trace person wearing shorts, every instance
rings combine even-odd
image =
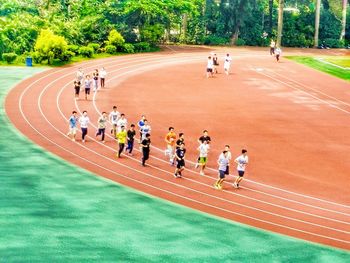
[[[214,68],[212,58],[213,57],[209,56],[207,62],[207,71],[206,69],[207,73],[206,74],[207,78],[212,77],[213,77],[213,66]]]
[[[145,138],[143,139],[141,143],[142,153],[142,158],[141,162],[142,166],[146,166],[145,162],[149,159],[150,149],[151,140],[150,139],[150,134],[148,133],[144,135]]]
[[[105,143],[105,132],[107,121],[108,121],[107,114],[106,112],[102,112],[102,114],[98,120],[98,130],[96,134],[96,137],[102,135],[101,141],[103,142],[101,143]]]
[[[167,147],[165,151],[165,156],[169,156],[169,161],[171,165],[174,165],[175,152],[175,148],[177,136],[175,132],[173,127],[169,127],[169,131],[166,135],[165,137],[166,147]]]
[[[222,190],[223,186],[223,183],[225,179],[225,177],[227,166],[229,162],[228,158],[227,157],[227,151],[223,151],[220,155],[218,161],[217,160],[218,166],[218,180],[215,182],[214,187],[217,189]]]
[[[276,61],[279,62],[282,51],[281,50],[279,47],[276,47],[275,52]]]
[[[218,69],[219,64],[218,62],[218,58],[216,54],[214,54],[213,57],[213,73],[217,74],[218,72],[217,67]]]
[[[174,175],[175,178],[181,178],[182,176],[182,171],[184,170],[185,164],[185,155],[186,151],[184,143],[181,143],[175,153],[175,156],[177,163]]]
[[[134,145],[135,135],[136,137],[135,125],[133,124],[131,124],[130,128],[127,132],[127,145],[126,150],[128,153],[128,155],[132,156],[132,152]]]
[[[92,82],[90,78],[90,75],[87,75],[85,81],[85,100],[88,100],[88,95],[90,95],[91,86]]]
[[[78,80],[75,80],[74,83],[75,98],[76,100],[79,99],[81,84],[82,83]]]
[[[120,113],[117,110],[117,106],[113,106],[113,110],[110,112],[109,116],[109,120],[112,125],[111,134],[113,134],[114,137],[116,137],[117,125],[118,121],[120,117]]]
[[[127,126],[128,122],[126,118],[125,119],[125,115],[126,114],[122,113],[121,112],[120,117],[117,122],[117,131],[120,131],[122,126],[124,126],[125,129],[127,129]]]
[[[238,176],[233,184],[234,189],[235,188],[239,188],[239,184],[243,179],[243,177],[245,173],[246,167],[248,163],[248,161],[247,150],[243,149],[242,150],[242,154],[235,159],[235,163],[237,164],[237,168]]]
[[[121,126],[119,131],[117,133],[116,137],[118,141],[119,149],[117,154],[117,158],[120,158],[125,146],[127,139],[127,131],[125,130],[125,126]]]
[[[75,140],[77,129],[77,125],[78,121],[77,112],[75,111],[73,111],[71,116],[70,117],[68,121],[69,123],[69,131],[67,135],[67,136],[71,138],[72,141],[76,141]]]
[[[87,111],[83,111],[82,115],[79,119],[81,129],[82,133],[82,142],[85,143],[85,138],[88,132],[88,125],[90,121],[88,115],[87,116]]]
[[[271,56],[275,54],[275,50],[276,44],[274,40],[272,39],[271,38],[270,47],[270,54]]]
[[[225,175],[229,175],[229,168],[230,162],[232,158],[232,155],[230,150],[230,146],[229,145],[225,145],[225,147],[224,151],[228,152],[227,153],[227,157],[228,161],[227,167],[225,173]]]
[[[200,169],[200,175],[203,176],[204,176],[204,170],[206,166],[208,153],[210,148],[208,143],[205,139],[198,148],[199,154],[199,158],[198,162],[196,166],[196,169],[199,165]]]

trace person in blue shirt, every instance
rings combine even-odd
[[[77,113],[76,111],[73,111],[71,116],[70,117],[68,121],[69,123],[69,131],[67,135],[72,141],[76,141],[75,140],[77,129],[77,124],[78,120]]]

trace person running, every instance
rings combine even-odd
[[[141,118],[137,124],[139,128],[139,129],[141,132],[141,129],[144,125],[144,120],[146,120],[146,116],[144,115],[142,115]],[[142,139],[142,133],[140,132],[140,143]]]
[[[79,99],[81,84],[82,83],[78,80],[75,80],[74,82],[75,98],[76,100]]]
[[[110,112],[109,116],[109,120],[112,125],[111,134],[113,134],[114,137],[116,137],[117,125],[119,117],[120,119],[120,114],[117,110],[117,106],[113,106],[113,110]]]
[[[91,86],[92,82],[90,78],[90,75],[86,75],[85,82],[85,100],[88,100],[88,95],[90,95]]]
[[[204,143],[202,142],[207,141],[209,145],[211,141],[210,135],[209,137],[208,132],[209,131],[205,130],[204,129],[203,134],[201,137],[200,136],[198,140],[199,144]]]
[[[117,122],[117,128],[118,132],[120,130],[123,125],[125,129],[127,129],[127,125],[128,123],[124,113],[123,112],[120,116],[120,117]]]
[[[227,153],[227,157],[228,161],[227,167],[225,173],[225,175],[229,175],[229,170],[230,162],[232,158],[232,153],[231,155],[230,147],[229,145],[225,145],[225,147],[224,151],[228,152]]]
[[[150,139],[150,134],[148,133],[144,135],[145,138],[143,139],[141,143],[142,151],[142,161],[141,159],[142,166],[146,166],[145,162],[149,159],[150,149],[151,140]]]
[[[239,184],[243,179],[243,178],[248,161],[247,150],[243,149],[242,150],[242,154],[235,159],[235,162],[237,165],[238,176],[233,184],[234,189],[235,188],[239,188]]]
[[[92,75],[93,76],[93,80],[94,86],[93,84],[94,88],[94,92],[96,92],[98,89],[98,84],[99,74],[98,69],[95,69],[95,70]]]
[[[69,131],[67,135],[67,136],[71,138],[72,141],[76,141],[75,140],[77,129],[77,125],[78,121],[77,112],[75,111],[73,111],[71,116],[70,117],[68,121],[69,121]]]
[[[102,67],[102,69],[100,71],[100,84],[101,88],[104,88],[105,86],[105,79],[107,75],[107,73],[104,67]]]
[[[148,123],[148,121],[146,118],[144,121],[144,125],[142,126],[140,130],[141,136],[141,141],[146,138],[146,134],[150,134],[151,132],[151,127]]]
[[[197,150],[199,151],[199,159],[197,164],[196,165],[196,169],[199,165],[200,169],[200,175],[202,176],[206,175],[204,173],[205,166],[206,168],[207,158],[210,147],[208,143],[208,141],[204,140],[198,148]]]
[[[185,143],[184,134],[185,133],[179,133],[179,137],[177,141],[176,142],[176,149],[178,149],[180,145]]]
[[[230,54],[227,53],[225,58],[224,59],[224,70],[227,76],[228,75],[230,74],[230,71],[232,59],[230,55]]]
[[[229,162],[229,158],[228,160],[227,155],[228,152],[224,150],[220,155],[218,161],[217,160],[218,166],[218,180],[215,182],[214,187],[217,189],[222,190],[223,186],[223,183],[225,179],[226,170]]]
[[[275,54],[275,50],[276,44],[274,40],[272,39],[271,38],[270,47],[270,54],[271,56]]]
[[[76,79],[81,83],[83,83],[84,75],[83,69],[80,67],[77,72],[76,75]]]
[[[185,152],[186,154],[185,144],[183,143],[181,143],[177,149],[175,153],[175,157],[177,161],[177,165],[175,170],[174,177],[179,178],[183,177],[182,176],[182,171],[184,170],[185,166]]]
[[[169,131],[165,137],[165,141],[167,145],[165,146],[167,147],[165,151],[165,156],[169,156],[169,160],[171,165],[174,165],[175,152],[175,148],[176,142],[177,137],[173,127],[169,127]]]
[[[98,120],[98,130],[96,134],[96,137],[102,135],[101,141],[103,142],[101,143],[105,143],[105,133],[107,121],[108,121],[107,114],[106,112],[102,112],[102,114]]]
[[[218,72],[218,70],[217,69],[219,65],[218,58],[216,54],[214,54],[213,57],[213,71],[216,75]]]
[[[125,144],[127,140],[127,132],[125,128],[125,126],[121,126],[120,129],[120,131],[118,131],[116,137],[118,141],[119,149],[119,150],[116,156],[118,157],[116,158],[120,158],[125,146]]]
[[[128,142],[126,149],[126,150],[128,153],[128,155],[132,156],[132,151],[134,146],[135,134],[136,136],[135,125],[133,124],[131,124],[130,128],[127,132],[127,144]]]
[[[281,51],[280,47],[276,47],[275,52],[276,61],[279,62],[282,51]]]
[[[88,115],[87,116],[87,111],[83,111],[82,115],[79,119],[81,129],[82,133],[82,142],[85,143],[85,138],[88,132],[88,125],[90,121]]]
[[[211,56],[209,56],[207,62],[207,71],[206,69],[207,73],[206,74],[207,78],[212,77],[213,77],[213,61]]]

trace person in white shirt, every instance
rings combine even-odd
[[[89,121],[90,121],[88,116],[87,115],[87,111],[83,111],[82,115],[79,119],[79,121],[82,133],[82,140],[83,144],[85,142],[85,138],[88,132],[88,127]]]
[[[122,126],[124,126],[125,129],[127,129],[127,125],[128,123],[124,113],[123,112],[120,116],[120,117],[117,122],[117,131],[120,132]]]
[[[120,113],[117,110],[117,106],[113,106],[113,108],[112,112],[110,112],[109,116],[109,120],[112,125],[111,134],[113,134],[114,138],[116,136],[117,126],[118,121],[120,117]]]
[[[243,179],[243,178],[248,162],[247,150],[243,149],[242,150],[242,154],[235,159],[235,162],[237,165],[238,176],[235,181],[233,185],[234,188],[239,188],[239,184]]]
[[[225,177],[226,171],[229,161],[228,157],[228,153],[225,149],[220,155],[218,161],[217,160],[218,166],[218,179],[214,185],[215,188],[221,190],[222,190]]]
[[[102,69],[100,71],[100,84],[101,88],[104,88],[105,86],[105,79],[107,75],[107,73],[104,67],[102,67]]]
[[[213,75],[213,66],[214,68],[212,57],[210,56],[208,57],[207,66],[207,72],[206,74],[207,78],[212,77]]]
[[[144,119],[144,124],[145,125],[141,126],[140,130],[141,136],[141,141],[145,139],[146,139],[146,134],[150,134],[151,132],[151,127],[148,123],[147,119]]]
[[[270,47],[270,54],[271,56],[275,54],[275,50],[276,44],[274,40],[272,39],[271,38]]]
[[[228,54],[226,54],[226,57],[224,59],[224,70],[227,76],[228,75],[229,75],[231,65],[232,59],[230,55]]]
[[[227,153],[227,158],[229,162],[228,162],[227,167],[225,173],[225,175],[229,175],[229,166],[230,164],[228,163],[231,161],[232,157],[231,150],[230,152],[230,147],[229,145],[225,145],[225,147],[224,151],[228,152]]]
[[[204,176],[204,170],[206,166],[208,153],[210,148],[210,147],[207,140],[204,140],[197,149],[199,152],[199,159],[197,165],[196,163],[196,167],[200,166],[200,175],[203,176]]]
[[[279,62],[282,51],[281,51],[280,47],[276,47],[275,51],[275,55],[277,62]]]
[[[83,83],[84,75],[84,73],[81,67],[80,67],[77,72],[76,74],[76,78],[79,82],[80,80],[80,83]]]

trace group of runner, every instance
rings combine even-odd
[[[85,100],[88,100],[88,96],[89,96],[92,88],[95,93],[99,88],[104,88],[105,86],[105,79],[107,75],[106,69],[102,68],[100,70],[96,69],[90,74],[85,74],[82,68],[79,68],[76,74],[76,78],[74,81],[74,83],[75,99],[79,99],[81,88],[83,85],[85,96]]]
[[[215,76],[213,75],[218,73],[218,71],[219,61],[217,56],[215,53],[211,53],[208,57],[207,63],[206,74],[207,78]],[[224,62],[223,66],[225,74],[228,75],[230,74],[230,70],[232,61],[231,55],[227,53],[225,57],[224,58]]]
[[[280,47],[276,45],[275,41],[272,39],[270,43],[270,54],[271,56],[275,56],[275,57],[278,63],[280,61],[280,57],[282,52]]]

